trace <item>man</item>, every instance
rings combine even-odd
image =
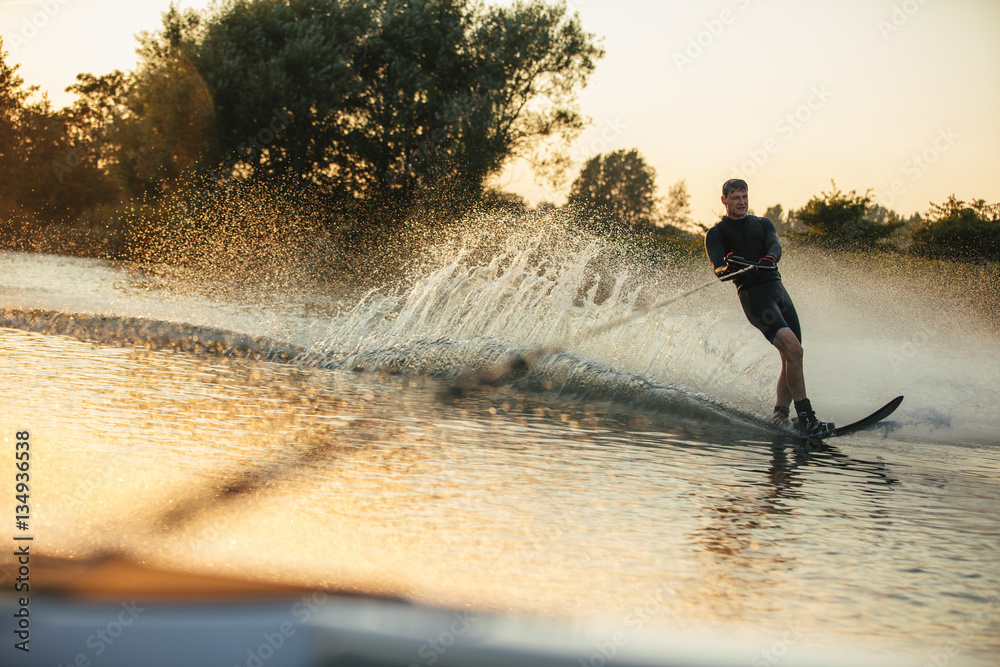
[[[833,424],[818,420],[806,395],[800,325],[793,304],[781,281],[777,263],[781,256],[781,247],[773,224],[769,219],[748,215],[748,185],[743,179],[730,179],[723,184],[722,199],[727,215],[706,233],[706,251],[716,274],[720,278],[750,266],[755,268],[733,279],[746,317],[778,350],[782,364],[777,386],[777,396],[773,418],[777,424],[788,423],[789,404],[794,401],[797,417],[794,423],[797,430],[806,435],[819,435],[834,428]]]

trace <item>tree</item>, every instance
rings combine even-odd
[[[192,9],[182,12],[173,5],[163,15],[163,30],[157,34],[140,34],[139,65],[122,91],[121,103],[116,111],[115,139],[119,147],[118,159],[127,191],[135,195],[159,196],[177,186],[179,180],[213,164],[217,156],[215,123],[216,107],[213,96],[187,49],[203,30],[203,17]]]
[[[658,222],[658,226],[666,225],[686,232],[695,227],[691,216],[690,199],[685,180],[681,179],[671,186],[664,204],[661,218]]]
[[[116,70],[106,75],[98,76],[82,72],[76,76],[77,83],[67,87],[66,91],[76,94],[77,98],[65,111],[68,123],[68,134],[73,147],[93,156],[105,167],[115,162],[117,158],[108,140],[114,133],[118,124],[125,120],[127,113],[124,103],[132,84],[132,76]]]
[[[145,37],[154,61],[169,62],[181,52],[190,59],[206,84],[214,105],[217,138],[211,162],[249,171],[249,175],[267,180],[294,173],[305,180],[317,179],[348,197],[363,189],[363,169],[350,173],[359,137],[370,131],[378,135],[381,128],[367,126],[360,113],[365,87],[353,64],[366,38],[376,29],[374,11],[368,3],[344,3],[328,0],[312,2],[238,1],[230,0],[219,5],[215,13],[184,21],[174,19],[173,41],[165,34]]]
[[[131,76],[116,70],[102,77],[85,73],[77,74],[77,83],[68,87],[67,91],[77,94],[77,99],[69,106],[57,112],[63,123],[64,133],[58,150],[50,166],[56,181],[57,204],[72,217],[107,204],[117,204],[124,197],[123,183],[126,179],[120,164],[122,156],[116,135],[123,125],[124,101],[131,84]]]
[[[637,229],[652,227],[656,204],[655,170],[648,165],[636,149],[627,150],[621,149],[608,154],[595,156],[586,163],[572,185],[568,199],[570,204],[583,206],[602,216],[626,223]]]
[[[20,165],[16,180],[19,185],[19,203],[23,211],[30,214],[36,221],[70,221],[79,210],[75,204],[67,209],[52,165],[65,149],[66,126],[63,117],[54,111],[46,95],[40,100],[26,105],[22,111],[21,123]]]
[[[17,73],[19,65],[8,65],[6,59],[8,55],[3,49],[3,40],[0,36],[0,183],[3,189],[0,193],[0,212],[9,211],[16,208],[19,192],[18,172],[22,157],[20,149],[24,108],[31,91],[23,87],[24,81]]]
[[[862,196],[853,191],[845,195],[832,183],[834,189],[830,193],[825,192],[819,197],[814,196],[803,208],[789,214],[789,220],[801,223],[807,227],[808,231],[795,233],[798,238],[833,247],[871,249],[878,247],[886,247],[884,242],[904,223],[897,219],[880,222],[870,217],[873,210],[870,190]]]
[[[784,217],[784,211],[782,206],[780,203],[767,208],[763,217],[770,219],[774,225],[777,231],[781,232],[789,229],[788,223]]]
[[[583,127],[573,99],[603,53],[563,5],[549,6],[538,0],[507,7],[487,7],[464,0],[377,0],[372,2],[244,0],[226,0],[204,15],[169,11],[160,34],[143,36],[143,55],[150,71],[173,73],[185,57],[204,83],[214,110],[215,144],[207,147],[212,163],[228,163],[234,173],[261,179],[293,178],[318,185],[339,202],[387,199],[405,209],[421,191],[447,181],[452,189],[478,194],[486,178],[498,172],[509,157],[529,154],[543,140],[560,136],[568,142]],[[151,85],[140,79],[140,89]]]
[[[56,204],[57,194],[55,180],[50,165],[58,153],[66,132],[63,119],[52,111],[50,100],[45,96],[35,102],[31,100],[38,86],[25,87],[23,79],[17,75],[18,65],[9,66],[6,62],[7,55],[0,39],[0,188],[0,212],[23,220],[55,217],[60,211]]]
[[[516,3],[513,7],[491,6],[476,22],[471,41],[474,46],[474,63],[479,74],[465,93],[466,107],[476,113],[462,115],[466,120],[463,131],[476,138],[459,161],[478,178],[499,171],[504,161],[511,156],[525,157],[539,169],[546,170],[554,178],[570,162],[564,151],[550,151],[552,144],[539,141],[561,137],[564,149],[584,127],[584,120],[578,110],[575,96],[586,84],[603,52],[596,44],[593,35],[583,31],[578,16],[567,17],[565,4],[548,5],[538,1]],[[493,149],[480,151],[477,145]]]
[[[967,203],[951,195],[944,204],[932,204],[920,226],[911,233],[911,252],[928,257],[1000,261],[1000,203],[988,204],[983,198]]]

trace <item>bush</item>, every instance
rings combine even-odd
[[[991,205],[980,199],[967,204],[951,195],[943,205],[931,203],[932,208],[928,212],[921,226],[912,232],[910,251],[924,257],[987,261],[1000,261],[1000,203]]]
[[[845,195],[833,183],[834,191],[821,193],[821,197],[814,197],[802,208],[789,214],[789,219],[808,227],[807,232],[792,232],[792,236],[800,240],[837,248],[866,250],[893,247],[888,238],[905,223],[893,214],[886,221],[879,220],[878,207],[873,205],[869,191],[860,196],[853,191]]]

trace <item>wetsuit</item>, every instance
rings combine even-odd
[[[734,280],[745,315],[750,322],[761,331],[768,341],[772,342],[778,330],[788,326],[801,342],[802,337],[798,318],[791,300],[781,281],[780,275],[776,269],[752,271]],[[719,277],[726,274],[720,270],[727,266],[726,255],[731,252],[751,263],[757,263],[768,254],[777,261],[781,255],[781,248],[773,223],[767,218],[746,215],[743,219],[735,220],[726,216],[706,233],[706,251]]]

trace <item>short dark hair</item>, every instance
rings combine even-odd
[[[736,178],[725,181],[722,188],[723,197],[727,197],[731,192],[740,191],[748,191],[748,186],[745,180]]]

